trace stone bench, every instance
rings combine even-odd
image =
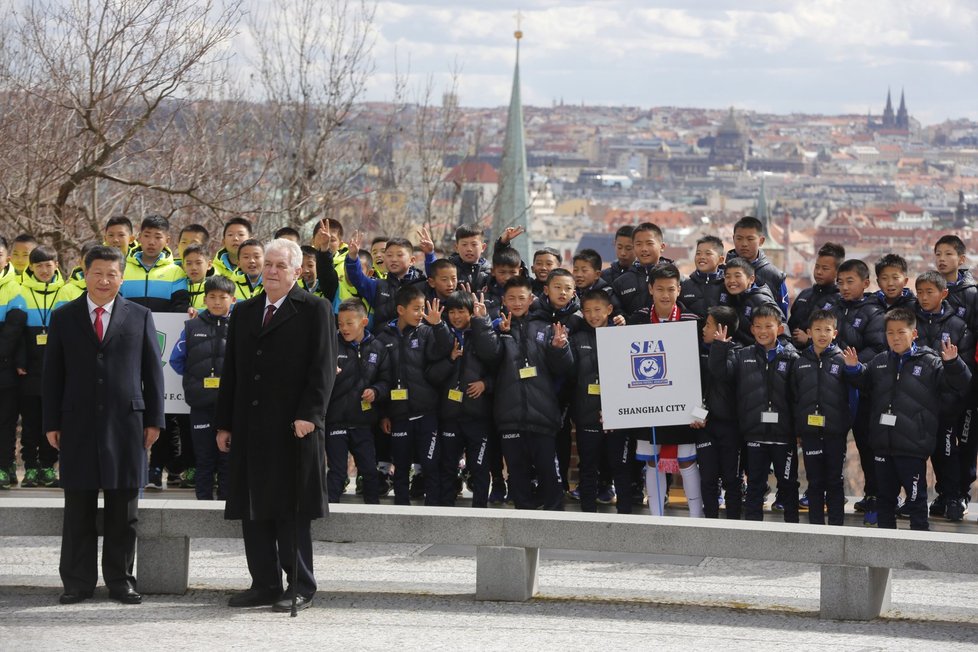
[[[822,618],[864,620],[875,618],[889,605],[891,568],[954,573],[978,573],[978,537],[964,534],[883,530],[737,521],[576,513],[344,504],[331,505],[330,517],[312,522],[314,541],[475,545],[477,550],[476,599],[485,600],[526,601],[537,592],[537,570],[540,548],[631,553],[646,553],[819,564],[821,568],[820,611]],[[222,503],[181,500],[144,500],[140,504],[136,572],[142,592],[181,594],[188,588],[190,540],[196,538],[241,538],[240,522],[224,520]],[[18,498],[0,499],[0,536],[60,536],[64,501],[56,498]]]

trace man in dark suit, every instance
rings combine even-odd
[[[146,451],[158,437],[163,421],[164,383],[156,329],[150,311],[119,296],[125,261],[117,249],[101,246],[93,248],[84,258],[87,294],[55,310],[51,317],[43,375],[43,426],[50,444],[60,451],[61,486],[65,495],[64,523],[59,571],[65,588],[59,602],[69,605],[91,597],[97,581],[97,541],[96,518],[98,494],[101,488],[104,499],[103,577],[111,598],[130,605],[142,602],[132,573],[135,550],[138,491],[141,487]]]
[[[230,598],[229,605],[239,607],[273,604],[276,611],[290,611],[293,595],[300,610],[310,605],[317,589],[312,566],[311,520],[327,514],[324,419],[336,373],[336,337],[331,304],[297,286],[303,257],[299,246],[288,240],[276,239],[266,246],[263,273],[264,294],[237,304],[230,317],[224,367],[220,384],[216,420],[218,448],[230,452],[229,488],[225,518],[241,519],[247,561],[252,580],[251,588]],[[287,592],[282,589],[283,568],[290,583]],[[297,568],[293,568],[294,545],[297,549]]]

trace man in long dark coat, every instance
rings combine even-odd
[[[135,552],[138,490],[142,485],[146,452],[157,438],[164,419],[164,382],[156,329],[150,311],[117,295],[123,280],[124,261],[118,249],[95,246],[84,259],[87,294],[54,311],[44,343],[46,349],[43,374],[43,427],[50,444],[60,450],[60,483],[65,495],[64,523],[59,571],[65,588],[59,602],[70,605],[92,597],[97,580],[97,501],[100,488],[104,498],[104,530],[102,573],[111,598],[130,605],[142,602],[132,570]]]
[[[241,519],[248,567],[253,580],[251,588],[230,598],[229,606],[241,607],[273,604],[275,611],[290,611],[293,590],[299,610],[310,605],[317,589],[312,566],[311,520],[327,514],[324,419],[336,371],[336,335],[330,303],[300,288],[296,283],[301,271],[302,251],[293,242],[277,239],[266,246],[263,274],[264,294],[237,304],[230,317],[224,370],[221,377],[216,419],[218,448],[230,452],[230,479],[225,518]],[[297,568],[293,568],[293,545],[297,546]],[[283,568],[290,584],[283,593]]]

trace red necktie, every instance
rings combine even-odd
[[[277,308],[271,304],[267,306],[265,315],[263,320],[262,329],[268,326],[276,309]]]
[[[106,312],[103,307],[99,306],[94,309],[95,314],[94,327],[95,332],[98,339],[101,342],[103,338],[104,331],[102,319],[102,315]]]

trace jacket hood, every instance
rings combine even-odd
[[[56,269],[54,275],[49,283],[45,283],[36,278],[31,270],[27,268],[21,278],[21,283],[22,287],[29,289],[35,292],[55,292],[66,283],[60,271]]]
[[[151,269],[166,266],[174,263],[174,259],[171,251],[168,247],[164,247]],[[132,249],[127,257],[127,261],[133,261],[138,265],[143,266],[143,251],[141,245]]]
[[[0,287],[1,287],[9,283],[17,283],[19,276],[13,268],[12,264],[8,263],[6,267],[0,270]]]

